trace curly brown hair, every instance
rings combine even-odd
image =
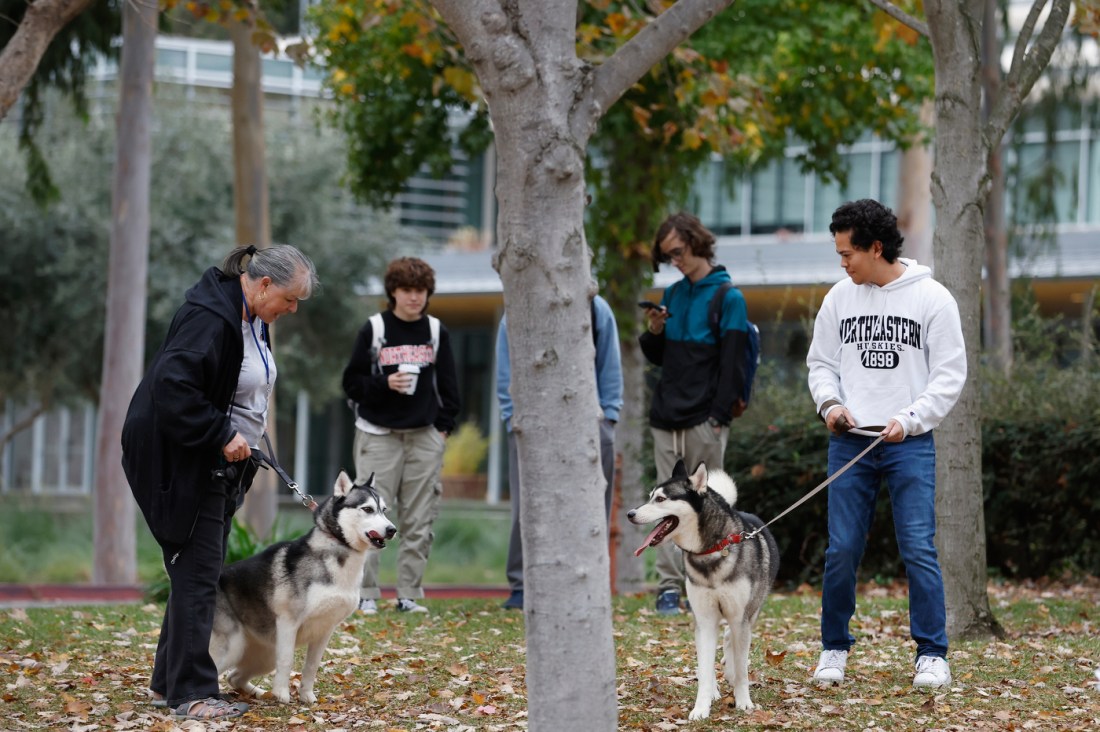
[[[433,268],[420,258],[414,257],[401,257],[389,262],[384,278],[384,287],[391,310],[395,305],[394,291],[399,288],[418,289],[426,289],[429,299],[435,290],[435,274]]]
[[[658,228],[652,248],[651,255],[654,273],[659,271],[659,264],[668,262],[669,258],[661,251],[660,245],[674,229],[679,238],[690,250],[694,256],[712,261],[715,255],[715,247],[716,237],[694,215],[682,211],[669,216]]]

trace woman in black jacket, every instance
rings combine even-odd
[[[284,314],[296,312],[299,301],[309,297],[318,280],[312,262],[293,246],[281,245],[262,249],[238,247],[229,254],[220,269],[211,267],[187,292],[164,341],[133,396],[122,430],[123,466],[133,494],[162,552],[171,587],[158,644],[150,687],[155,705],[168,706],[178,717],[204,719],[236,717],[248,709],[246,704],[230,704],[218,697],[218,674],[208,650],[215,604],[215,594],[233,514],[256,469],[248,458],[264,432],[268,402],[277,376],[267,328]]]

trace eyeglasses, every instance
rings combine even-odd
[[[685,253],[685,246],[680,246],[663,253],[667,261],[674,260],[681,260]]]

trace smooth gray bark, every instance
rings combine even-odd
[[[531,730],[615,730],[617,723],[607,531],[603,515],[596,392],[588,302],[594,291],[583,219],[585,201],[584,160],[589,139],[602,114],[645,72],[732,0],[680,0],[598,68],[578,60],[575,51],[576,0],[431,0],[467,52],[489,104],[497,154],[498,248],[494,261],[501,276],[509,325],[512,367],[513,427],[520,450],[527,648],[528,723]]]
[[[271,238],[263,114],[262,63],[259,49],[251,40],[255,24],[243,22],[230,25],[230,34],[234,49],[233,66],[233,85],[231,94],[234,173],[234,199],[237,245],[254,245],[260,248],[270,246]],[[252,529],[259,538],[269,537],[277,515],[279,482],[273,470],[260,470],[247,494],[239,515],[241,521]],[[276,405],[274,392],[269,403],[267,432],[277,450],[278,444],[275,423]],[[274,329],[272,329],[272,345],[274,350]]]
[[[1054,0],[1038,35],[1034,32],[1045,1],[1037,1],[1021,31],[1000,98],[992,104],[987,120],[982,117],[982,39],[985,0],[926,0],[925,6],[935,68],[936,130],[932,194],[938,220],[933,244],[937,275],[958,301],[967,351],[969,379],[957,406],[937,431],[937,542],[945,581],[949,635],[954,639],[989,636],[998,629],[988,603],[981,461],[979,352],[981,345],[981,274],[985,247],[984,210],[991,187],[987,164],[992,146],[998,144],[1037,79],[1046,66],[1066,24],[1070,0]]]
[[[121,465],[121,430],[129,400],[140,381],[143,365],[150,220],[151,130],[158,5],[144,3],[126,3],[123,12],[123,44],[119,73],[119,104],[117,120],[116,161],[112,194],[112,214],[103,367],[96,444],[93,581],[103,584],[132,584],[136,582],[135,507]]]

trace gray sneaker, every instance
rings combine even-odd
[[[396,605],[396,609],[400,612],[419,613],[427,613],[429,612],[427,608],[417,603],[413,600],[408,598],[398,598]]]
[[[360,612],[369,615],[376,615],[378,612],[376,599],[361,598],[358,608]]]

